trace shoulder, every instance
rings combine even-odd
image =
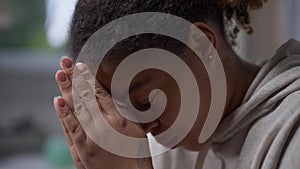
[[[244,98],[244,102],[251,98],[256,93],[263,87],[272,87],[280,85],[284,85],[284,84],[295,80],[296,79],[300,79],[300,42],[294,39],[291,39],[280,47],[272,58],[263,64],[259,72],[254,80],[250,86]],[[291,76],[295,76],[292,79]]]
[[[300,165],[300,157],[297,152],[300,152],[300,96],[300,42],[294,40],[290,40],[276,51],[276,55],[264,65],[256,78],[256,80],[252,85],[253,90],[248,91],[248,98],[245,100],[244,105],[250,105],[254,107],[247,115],[247,121],[251,121],[251,125],[244,143],[239,159],[238,168],[245,168],[245,166],[262,166],[262,168],[280,168],[289,169],[298,168]]]
[[[296,54],[298,53],[299,55],[300,51],[300,41],[299,41],[295,39],[291,39],[288,41],[280,47],[278,49],[276,52],[277,53],[283,53]]]

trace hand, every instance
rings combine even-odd
[[[122,157],[108,152],[97,145],[89,138],[79,122],[79,121],[76,115],[84,115],[88,117],[90,114],[95,113],[81,105],[74,106],[72,92],[72,79],[78,77],[74,73],[75,66],[73,60],[68,57],[62,57],[61,64],[62,69],[57,72],[55,77],[62,95],[62,96],[54,98],[54,105],[60,119],[73,161],[78,169],[151,169],[152,168],[151,158],[141,158],[137,159]],[[88,91],[94,88],[96,91],[96,97],[97,103],[93,104],[99,107],[104,118],[113,128],[126,135],[137,137],[146,137],[145,131],[137,124],[128,120],[119,114],[115,107],[111,97],[101,84],[96,81],[95,84],[91,84],[92,79],[94,79],[86,64],[81,64],[77,67],[82,67],[81,75],[86,80],[85,83],[90,85]],[[81,94],[83,93],[77,93],[79,97],[86,101],[91,97],[89,93]],[[74,112],[75,108],[81,112]],[[107,140],[109,141],[114,142],[114,140]],[[80,110],[76,108],[80,106]]]

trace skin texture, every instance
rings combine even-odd
[[[54,105],[60,119],[74,163],[78,169],[100,169],[109,168],[142,169],[140,168],[147,169],[153,168],[151,162],[151,158],[137,159],[125,158],[109,153],[98,146],[88,137],[78,121],[74,112],[74,106],[72,100],[72,83],[70,79],[72,79],[74,65],[72,59],[65,57],[62,60],[62,70],[58,71],[56,75],[56,79],[59,85],[59,87],[62,93],[62,97],[58,97],[54,98]],[[97,100],[102,111],[106,121],[114,128],[123,133],[129,135],[136,137],[145,137],[146,133],[139,125],[127,120],[120,115],[112,105],[112,100],[109,94],[108,94],[100,83],[97,87]],[[64,62],[69,62],[72,67],[66,68]],[[84,75],[87,76],[91,73],[87,71]],[[112,161],[118,161],[118,163],[112,163]],[[87,66],[85,70],[88,70]]]
[[[133,80],[132,85],[139,82],[148,81],[131,93],[131,100],[137,109],[146,110],[148,105],[148,96],[150,91],[156,88],[162,89],[167,95],[168,102],[165,111],[162,116],[152,122],[144,124],[136,124],[122,117],[113,105],[112,99],[109,94],[112,74],[117,65],[121,60],[110,61],[106,66],[101,67],[96,77],[99,83],[96,86],[98,106],[103,110],[105,118],[111,126],[123,134],[136,137],[146,137],[146,133],[149,132],[156,135],[164,131],[171,126],[177,116],[176,111],[180,102],[178,98],[178,88],[169,76],[160,72],[153,70],[147,71]],[[74,111],[74,107],[72,99],[72,83],[73,71],[75,66],[73,60],[68,57],[63,57],[61,61],[62,70],[58,71],[55,76],[61,92],[62,96],[54,99],[54,105],[61,121],[67,140],[72,157],[77,168],[82,169],[106,169],[131,168],[129,169],[141,168],[145,169],[152,168],[151,158],[139,159],[133,159],[121,157],[115,155],[107,152],[96,145],[85,133],[77,119]],[[210,23],[196,22],[194,24],[205,33],[218,52],[225,70],[227,83],[227,96],[224,117],[238,107],[246,91],[259,69],[259,67],[244,62],[236,55],[223,37],[220,30],[214,24]],[[201,105],[196,122],[191,130],[188,134],[177,146],[183,147],[190,150],[200,151],[206,144],[198,144],[198,138],[209,108],[210,94],[210,88],[205,69],[202,65],[191,57],[185,57],[186,61],[194,72],[198,78],[197,81],[200,86]],[[190,34],[190,42],[194,45],[198,45],[196,36]],[[88,77],[89,73],[88,69],[83,63],[79,67],[85,66],[86,71],[83,76]],[[153,78],[159,74],[160,78]],[[113,163],[110,161],[118,161],[118,163]]]

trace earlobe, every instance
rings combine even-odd
[[[206,24],[207,23],[201,22],[196,22],[192,24],[194,25],[203,32],[206,37],[207,37],[214,47],[216,50],[218,46],[216,34],[213,29],[213,28]],[[201,45],[201,43],[200,41],[202,37],[203,39],[202,35],[200,35],[196,33],[198,31],[193,31],[193,29],[190,30],[190,34],[189,36],[190,40],[193,44],[193,45],[197,46]]]

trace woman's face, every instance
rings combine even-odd
[[[161,89],[165,93],[167,100],[166,106],[161,116],[151,122],[140,124],[146,132],[151,132],[154,136],[162,133],[172,126],[178,115],[181,103],[180,94],[180,90],[175,80],[167,73],[157,69],[149,69],[138,73],[131,82],[129,92],[130,90],[130,97],[132,105],[137,109],[143,111],[150,109],[149,96],[150,92],[155,89]],[[189,66],[196,78],[199,88],[201,103],[196,121],[190,131],[186,136],[176,147],[183,147],[190,150],[201,150],[201,146],[198,142],[198,138],[206,117],[210,104],[210,86],[208,77],[204,67],[200,61],[192,58],[196,57],[186,57],[182,58]],[[110,93],[111,89],[111,84],[112,76],[117,66],[123,59],[114,59],[105,62],[98,71],[97,75],[97,79]],[[167,147],[172,148],[166,140],[156,140],[160,143]],[[190,82],[184,82],[188,84]]]

